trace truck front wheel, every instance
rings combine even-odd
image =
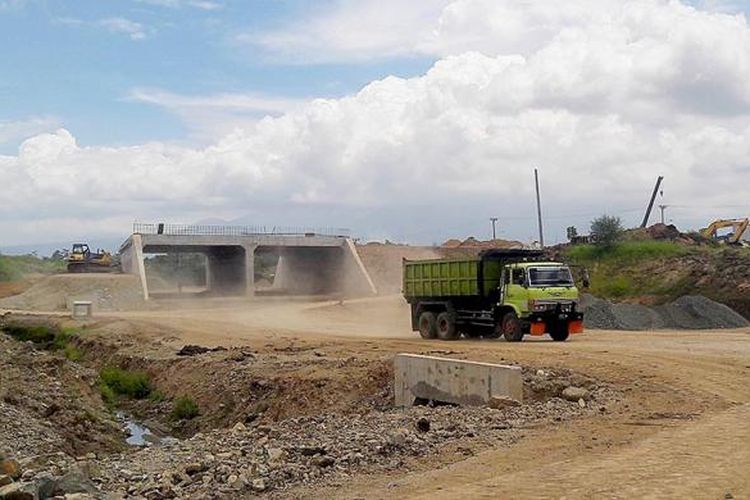
[[[453,316],[447,312],[441,312],[437,317],[437,335],[440,340],[456,340],[459,336]]]
[[[509,342],[517,342],[522,340],[524,336],[519,318],[514,312],[508,312],[503,316],[500,324],[505,340]]]
[[[418,324],[420,336],[425,339],[433,339],[437,337],[436,317],[433,312],[425,311],[420,314]]]

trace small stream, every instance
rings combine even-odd
[[[128,435],[126,442],[128,445],[142,447],[158,445],[168,439],[174,439],[167,436],[158,435],[152,431],[149,427],[140,422],[133,420],[131,416],[123,412],[117,412],[116,415],[118,420],[123,424]]]

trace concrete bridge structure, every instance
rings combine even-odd
[[[302,295],[317,294],[331,294],[353,296],[375,294],[376,289],[350,238],[330,230],[285,230],[228,226],[193,226],[162,224],[135,224],[133,233],[120,248],[123,272],[137,275],[140,279],[145,300],[149,299],[150,294],[146,277],[144,256],[148,254],[173,253],[200,253],[206,256],[206,286],[210,295],[254,295],[255,253],[260,249],[271,250],[278,253],[279,258],[272,288],[277,292]]]

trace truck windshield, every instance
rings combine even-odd
[[[529,285],[533,287],[564,286],[573,286],[573,280],[570,271],[567,267],[538,267],[529,269]]]

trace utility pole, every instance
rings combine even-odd
[[[666,208],[668,208],[668,205],[661,204],[657,206],[659,207],[661,214],[661,223],[664,224],[665,224],[665,217],[664,213]]]
[[[492,226],[492,237],[493,241],[496,240],[496,223],[498,220],[498,218],[496,217],[491,217],[490,219]]]
[[[534,172],[536,193],[537,209],[538,220],[539,238],[540,247],[544,248],[544,239],[543,232],[542,217],[540,197],[539,182],[538,175],[538,171],[535,167]]]

